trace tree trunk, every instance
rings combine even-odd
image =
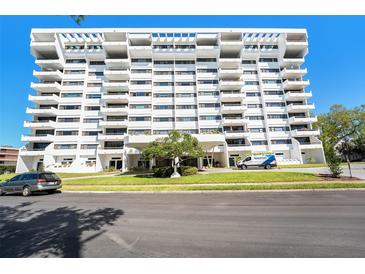
[[[350,176],[352,179],[352,174],[350,162],[348,155],[349,154],[346,154],[346,158],[349,170]]]

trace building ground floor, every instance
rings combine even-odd
[[[135,169],[151,169],[155,166],[167,166],[172,164],[168,161],[145,160],[141,156],[141,152],[146,143],[130,143],[125,145],[122,149],[98,149],[91,151],[74,150],[73,153],[62,152],[54,150],[52,146],[48,146],[44,151],[33,151],[21,150],[18,159],[16,172],[19,173],[34,170],[44,170],[56,172],[97,172],[111,170],[129,171]],[[270,151],[264,146],[230,146],[222,140],[214,142],[202,142],[205,153],[204,157],[197,159],[185,159],[183,165],[195,166],[199,168],[210,167],[234,167],[238,159],[254,154],[262,154],[275,153],[278,164],[325,163],[325,159],[322,146],[321,144],[317,144],[303,145],[298,143],[294,143],[290,145],[281,145],[273,146]]]

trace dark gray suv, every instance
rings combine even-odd
[[[29,196],[32,192],[39,191],[46,191],[49,193],[54,193],[58,189],[62,188],[61,180],[55,173],[49,172],[30,172],[26,173],[20,174],[10,179],[0,183],[0,195],[7,193],[22,193],[23,196]]]

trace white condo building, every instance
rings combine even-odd
[[[221,167],[233,166],[236,156],[260,153],[275,153],[279,162],[288,163],[325,162],[322,145],[318,137],[319,131],[312,128],[312,123],[318,119],[310,113],[315,106],[307,101],[313,96],[307,89],[309,82],[305,77],[307,70],[303,65],[308,49],[307,33],[305,29],[108,29],[33,29],[31,33],[31,52],[39,68],[32,73],[38,80],[30,84],[35,93],[28,96],[34,107],[26,108],[26,113],[31,115],[33,119],[24,122],[24,127],[29,129],[30,134],[21,136],[21,140],[28,143],[19,151],[17,172],[23,172],[43,166],[46,170],[65,172],[95,172],[114,167],[125,170],[135,167],[150,167],[159,163],[142,159],[140,155],[143,148],[147,143],[166,134],[173,129],[196,136],[210,157]],[[204,158],[196,161],[197,166],[205,165]]]

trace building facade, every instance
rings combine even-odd
[[[15,167],[17,163],[17,161],[19,149],[17,148],[12,147],[8,146],[0,146],[0,166],[13,166]]]
[[[319,132],[311,127],[317,118],[311,114],[315,104],[307,102],[313,94],[306,90],[310,82],[304,78],[307,72],[303,65],[308,49],[307,33],[305,29],[33,29],[31,33],[31,52],[39,69],[32,73],[39,80],[30,84],[35,93],[28,97],[34,105],[25,111],[34,118],[24,122],[24,127],[30,129],[30,134],[20,137],[27,144],[20,150],[17,171],[21,172],[42,167],[51,171],[83,172],[100,171],[113,167],[126,170],[136,167],[151,167],[157,163],[141,159],[141,151],[147,143],[175,129],[196,136],[206,151],[207,157],[213,157],[216,165],[224,167],[233,166],[237,156],[260,153],[275,153],[279,162],[290,163],[324,162],[323,147],[318,137]],[[205,165],[206,158],[196,161],[197,166]]]

